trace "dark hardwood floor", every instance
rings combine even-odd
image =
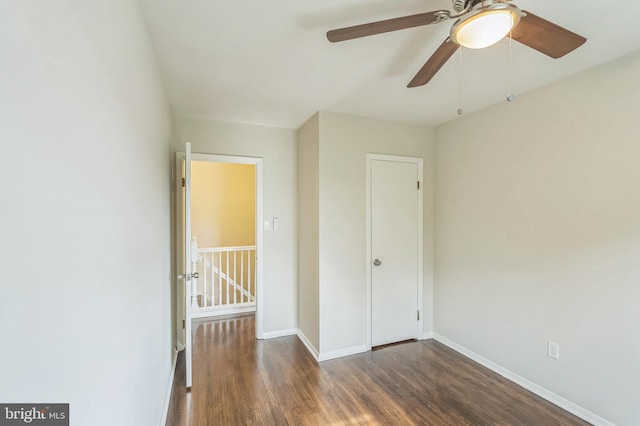
[[[193,323],[193,384],[191,392],[186,392],[184,384],[184,356],[180,354],[170,402],[167,425],[457,425],[584,425],[588,424],[437,342],[430,340],[391,346],[363,354],[317,363],[296,336],[259,341],[255,339],[253,315],[232,319]]]

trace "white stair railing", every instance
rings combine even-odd
[[[240,246],[238,247],[226,247],[198,248],[197,269],[200,274],[198,279],[197,300],[194,310],[201,311],[215,311],[222,310],[226,312],[231,308],[241,308],[245,310],[255,310],[255,246]]]
[[[234,290],[242,293],[247,300],[254,301],[254,296],[250,293],[248,289],[243,288],[243,285],[238,283],[232,278],[228,276],[217,267],[214,265],[201,254],[199,254],[198,257],[199,261],[204,262],[206,266],[206,268],[211,269],[213,274],[219,274],[220,278],[233,287]],[[243,263],[244,258],[241,256],[241,263]],[[243,268],[242,264],[241,266],[242,270]]]

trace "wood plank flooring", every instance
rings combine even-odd
[[[190,393],[185,390],[183,352],[179,358],[170,403],[167,425],[472,425],[588,425],[585,422],[433,340],[421,341],[386,347],[375,351],[318,363],[311,356],[296,336],[256,341],[253,315],[232,319],[193,323],[193,385]]]

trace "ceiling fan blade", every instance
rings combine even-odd
[[[432,24],[441,22],[449,18],[450,12],[442,10],[440,11],[435,11],[374,22],[333,30],[327,32],[327,37],[329,41],[334,42],[344,41],[367,36],[414,27]]]
[[[555,59],[559,58],[571,52],[586,42],[586,38],[570,31],[551,22],[537,16],[527,11],[523,11],[523,15],[518,23],[512,31],[512,38],[521,43]]]
[[[434,53],[425,64],[418,72],[408,85],[409,88],[421,86],[427,84],[435,75],[453,54],[458,50],[459,46],[453,42],[450,38],[447,38]]]

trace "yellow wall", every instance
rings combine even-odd
[[[247,246],[255,245],[255,165],[206,162],[192,162],[192,235],[197,236],[199,248],[212,247]]]

